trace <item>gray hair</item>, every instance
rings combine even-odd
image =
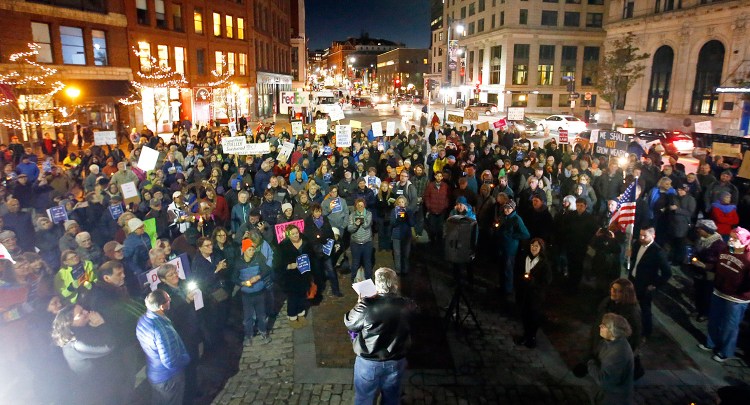
[[[398,293],[399,285],[399,281],[398,276],[394,270],[389,268],[382,267],[375,271],[374,280],[375,285],[376,289],[379,294]]]
[[[80,244],[85,238],[91,239],[91,236],[89,232],[84,231],[77,234],[76,234],[75,238],[76,242]]]
[[[157,274],[159,278],[159,279],[164,280],[166,277],[167,273],[168,273],[173,270],[177,271],[177,267],[173,264],[169,263],[166,263],[162,265],[157,269]]]
[[[602,323],[612,334],[616,338],[624,337],[628,337],[632,334],[632,330],[627,320],[623,317],[617,314],[613,313],[605,313],[602,319]]]
[[[168,302],[169,298],[168,294],[165,291],[157,289],[149,293],[146,297],[144,301],[146,308],[151,311],[154,312],[160,311],[162,306]]]

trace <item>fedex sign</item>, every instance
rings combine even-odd
[[[298,111],[304,106],[307,106],[309,97],[309,92],[297,91],[280,91],[280,107],[282,112],[286,112],[289,108],[293,108]]]

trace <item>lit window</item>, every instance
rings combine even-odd
[[[218,13],[213,13],[213,30],[214,36],[218,36],[217,37],[221,36],[221,21],[220,14]]]
[[[164,0],[154,0],[155,4],[155,8],[156,26],[159,28],[167,29],[167,25]]]
[[[174,47],[175,57],[175,71],[184,75],[185,73],[185,51],[183,47]]]
[[[245,40],[245,22],[244,18],[237,18],[237,38],[241,40]]]
[[[108,64],[107,46],[106,37],[106,32],[99,30],[92,30],[92,39],[94,58],[94,62],[96,66],[107,66]]]
[[[160,67],[168,67],[169,65],[169,50],[168,46],[164,45],[158,45],[157,48],[158,63]]]
[[[85,65],[86,61],[85,50],[84,46],[83,33],[81,28],[75,27],[61,26],[60,31],[63,59],[63,64]]]
[[[203,34],[203,14],[202,9],[198,8],[194,8],[194,29],[196,34]]]
[[[235,53],[233,52],[228,52],[227,57],[227,68],[229,73],[232,74],[235,72]]]
[[[247,54],[243,53],[239,53],[238,55],[239,59],[238,66],[239,64],[239,75],[243,75],[243,76],[247,74]]]
[[[146,73],[150,72],[151,68],[150,56],[151,52],[150,48],[150,44],[146,42],[139,42],[138,44],[139,50],[138,55],[139,53],[140,71]]]
[[[52,63],[53,59],[51,45],[51,41],[49,24],[44,23],[32,22],[31,25],[33,37],[33,41],[39,46],[37,58],[37,62],[42,63]]]
[[[229,15],[225,16],[226,36],[228,38],[233,38],[233,17]]]
[[[223,61],[224,57],[222,53],[223,52],[217,51],[215,53],[215,70],[218,74],[222,74],[223,72]]]

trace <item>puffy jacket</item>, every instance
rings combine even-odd
[[[372,297],[365,298],[357,303],[345,316],[344,322],[348,330],[358,333],[353,345],[355,354],[365,359],[377,361],[399,360],[405,357],[411,344],[410,329],[410,314],[414,312],[416,306],[413,301],[395,294],[379,294]]]
[[[449,208],[451,191],[450,186],[446,183],[442,181],[439,189],[434,182],[430,182],[425,189],[423,199],[428,212],[434,214],[442,214]]]
[[[256,252],[249,262],[245,262],[244,258],[238,261],[234,279],[235,284],[240,285],[243,293],[251,295],[256,295],[263,292],[266,287],[265,280],[266,276],[270,271],[270,267],[266,264],[266,259],[260,252]],[[260,275],[261,279],[252,284],[252,286],[246,286],[244,283],[254,277]]]

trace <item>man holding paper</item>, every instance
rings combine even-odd
[[[344,322],[349,331],[356,333],[353,343],[353,348],[356,355],[354,371],[355,404],[372,404],[379,392],[382,397],[382,403],[387,405],[400,403],[402,377],[406,368],[406,354],[411,344],[409,316],[417,309],[413,300],[400,296],[398,292],[398,277],[393,269],[381,268],[375,272],[374,283],[369,279],[352,286],[359,295],[358,303],[345,315]]]

